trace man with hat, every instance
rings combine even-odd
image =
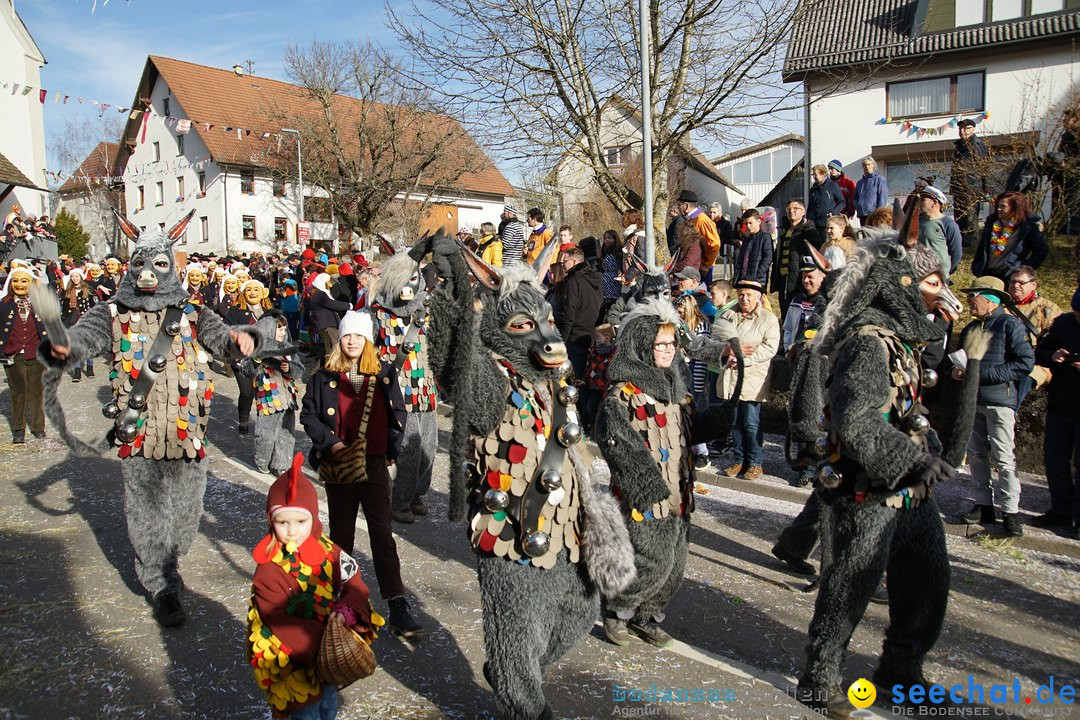
[[[943,208],[948,205],[948,200],[942,191],[929,185],[919,191],[920,212],[919,231],[919,242],[928,247],[939,259],[942,268],[949,268],[949,274],[957,267],[962,256],[962,245],[956,248],[957,256],[954,263],[953,254],[954,250],[949,244],[942,219],[944,217]]]
[[[959,137],[955,142],[955,153],[950,178],[950,191],[955,202],[955,215],[963,235],[978,233],[978,202],[988,195],[986,173],[990,155],[982,139],[975,134],[976,121],[966,118],[957,123]]]
[[[1044,459],[1050,497],[1050,510],[1032,520],[1031,524],[1037,527],[1063,530],[1068,537],[1080,540],[1080,404],[1076,403],[1080,395],[1080,286],[1071,299],[1071,311],[1059,315],[1040,339],[1036,349],[1036,359],[1039,365],[1053,370],[1048,389],[1048,398],[1044,440]]]
[[[503,244],[503,267],[509,267],[521,263],[523,257],[526,232],[525,225],[518,218],[518,212],[515,206],[508,204],[504,206],[498,230],[498,234]]]
[[[785,352],[790,351],[796,343],[808,341],[805,332],[815,326],[824,310],[825,299],[821,292],[822,286],[829,268],[829,262],[815,249],[811,249],[812,254],[803,255],[798,266],[802,291],[793,297],[785,314],[783,329],[783,347]]]
[[[744,374],[732,434],[735,457],[733,463],[722,470],[725,476],[734,477],[742,473],[747,480],[757,480],[762,476],[763,434],[760,423],[761,405],[768,395],[771,362],[780,344],[780,330],[778,318],[762,305],[763,284],[753,279],[742,279],[734,284],[738,303],[735,308],[724,313],[723,318],[734,325],[735,334],[740,342],[744,358]],[[736,360],[733,353],[729,351],[722,356],[725,362],[717,384],[717,393],[724,401],[732,398],[738,379]]]
[[[685,220],[693,225],[702,240],[702,256],[699,268],[706,283],[711,281],[712,268],[720,250],[720,240],[716,224],[700,206],[697,194],[689,190],[683,190],[677,197],[678,209]]]
[[[963,523],[988,525],[996,522],[994,503],[995,490],[991,481],[990,459],[998,471],[997,495],[1003,514],[1003,523],[1006,535],[1017,537],[1024,533],[1019,514],[1020,483],[1014,455],[1014,434],[1019,384],[1033,369],[1035,357],[1024,325],[1019,319],[1003,310],[1002,305],[1010,298],[1001,279],[991,276],[983,276],[975,279],[972,286],[964,290],[974,319],[962,332],[960,342],[962,348],[967,335],[975,328],[981,328],[990,334],[989,345],[980,367],[978,397],[973,431],[967,447],[967,453],[975,486],[975,503],[972,509],[960,516]],[[964,378],[964,367],[955,366],[952,374],[958,381]]]
[[[840,189],[843,196],[844,202],[843,214],[850,218],[855,215],[854,198],[857,184],[845,175],[842,163],[837,159],[833,159],[828,163],[827,168],[830,178]]]

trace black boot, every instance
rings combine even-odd
[[[410,614],[408,601],[402,596],[392,599],[388,602],[390,610],[388,625],[392,633],[401,637],[410,638],[422,633],[422,627]]]
[[[1024,534],[1023,527],[1019,513],[1003,513],[1003,526],[1006,535],[1012,537],[1020,537]]]
[[[994,507],[990,505],[975,504],[972,509],[960,516],[961,520],[966,524],[971,525],[984,525],[996,523],[996,517]]]
[[[14,430],[12,434],[12,440],[13,444],[23,444],[26,442],[25,437],[25,429],[21,429],[19,430]]]
[[[152,601],[153,615],[156,621],[164,627],[175,627],[184,623],[186,619],[186,613],[180,601],[179,592],[175,590],[164,590],[155,595]]]
[[[250,431],[249,424],[247,421],[241,421],[238,426],[238,435],[248,435]]]
[[[810,685],[800,681],[797,690],[797,698],[799,702],[813,709],[816,713],[831,718],[843,719],[850,718],[853,708],[844,691],[837,685],[826,687]]]

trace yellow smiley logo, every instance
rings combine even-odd
[[[876,688],[872,683],[864,678],[860,678],[849,687],[847,695],[849,700],[854,707],[862,709],[871,705],[876,700]]]

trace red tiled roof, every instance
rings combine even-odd
[[[107,182],[103,183],[100,179],[120,175],[120,172],[115,171],[119,143],[100,142],[81,164],[75,172],[56,191],[60,193],[79,192],[85,190],[88,177],[93,185],[107,185],[112,184]]]
[[[247,75],[239,76],[235,72],[157,56],[150,56],[132,108],[143,108],[158,74],[164,79],[185,116],[193,121],[192,129],[206,145],[214,162],[267,168],[276,163],[272,157],[276,150],[283,117],[316,117],[321,111],[299,86],[266,78]],[[466,154],[479,158],[484,167],[478,171],[463,173],[453,185],[465,191],[502,197],[513,195],[513,187],[455,120],[445,115],[424,112],[421,120],[430,130],[431,136],[442,137],[448,131],[459,136],[445,154],[446,162],[454,162]],[[336,118],[355,117],[364,112],[363,100],[336,94],[331,101]],[[129,121],[125,136],[129,143],[136,137],[140,121]],[[243,128],[239,139],[235,131],[225,132],[225,128]],[[415,140],[424,140],[422,131]],[[213,123],[208,131],[203,123]],[[271,133],[269,138],[263,139],[263,133]],[[125,162],[129,150],[121,157]]]

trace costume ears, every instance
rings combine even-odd
[[[537,281],[542,283],[547,274],[554,256],[559,249],[560,245],[557,237],[552,237],[547,243],[541,253],[534,262],[532,267],[537,276]]]
[[[909,197],[905,213],[900,207],[899,198],[894,199],[893,216],[894,229],[898,231],[899,235],[897,241],[902,246],[909,247],[918,242],[919,232],[919,197],[917,191],[913,190]]]
[[[819,269],[826,273],[830,272],[832,269],[831,264],[819,250],[810,243],[806,243],[806,247],[809,253],[813,258],[815,263]]]
[[[117,221],[120,228],[124,235],[131,241],[137,241],[140,233],[139,229],[124,217],[114,208],[112,208],[113,215]]]
[[[376,236],[380,246],[381,252],[389,256],[395,255],[397,251],[395,247],[383,236],[380,234]]]
[[[487,289],[495,291],[500,287],[502,279],[497,271],[469,249],[461,240],[455,237],[455,241],[459,247],[467,264],[474,275]],[[553,238],[551,244],[558,242]]]
[[[186,231],[187,227],[195,213],[195,209],[193,209],[168,231],[167,236],[172,242],[170,244],[175,244]]]

